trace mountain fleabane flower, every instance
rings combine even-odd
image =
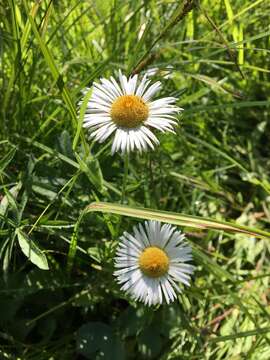
[[[146,221],[144,228],[141,224],[133,227],[133,234],[125,232],[121,238],[116,252],[115,263],[116,270],[114,274],[117,278],[118,283],[122,285],[121,289],[131,295],[132,298],[142,302],[149,306],[163,303],[164,301],[168,304],[177,298],[177,293],[181,292],[179,283],[189,286],[190,277],[194,270],[194,267],[187,263],[192,260],[191,247],[184,241],[185,236],[173,226],[154,221]]]
[[[161,89],[161,83],[158,81],[151,85],[146,74],[139,83],[137,74],[128,78],[119,71],[119,83],[112,77],[109,79],[101,78],[99,83],[94,83],[91,97],[87,105],[83,126],[89,129],[90,137],[101,143],[105,141],[110,135],[114,134],[112,146],[112,153],[119,151],[122,153],[129,152],[137,149],[140,152],[149,148],[154,148],[154,145],[159,143],[158,139],[149,128],[154,128],[163,132],[167,131],[174,132],[174,127],[177,123],[175,117],[182,109],[175,105],[176,98],[172,97],[166,97],[151,101],[152,97]]]

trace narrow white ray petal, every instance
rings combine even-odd
[[[115,276],[119,276],[120,275],[131,271],[138,268],[138,266],[137,265],[133,265],[133,266],[128,267],[118,270],[117,269],[114,273]]]
[[[176,114],[175,115],[163,114],[162,115],[158,114],[149,114],[149,117],[147,118],[154,118],[152,119],[160,118],[168,120],[172,120],[176,122],[178,121],[178,117],[177,119]]]
[[[151,139],[154,143],[159,144],[159,140],[156,137],[147,127],[143,126],[141,127],[141,131],[143,131],[147,137]]]
[[[89,102],[89,107],[93,106],[94,105],[95,107],[95,104],[99,104],[103,106],[104,106],[109,109],[110,112],[112,102],[107,100],[102,99],[102,98],[95,95],[96,96],[92,96]]]
[[[143,246],[139,240],[140,239],[136,239],[136,237],[131,234],[127,232],[124,232],[124,235],[127,241],[129,241],[135,245],[137,249],[138,248],[140,250],[144,249],[143,248]]]
[[[195,269],[195,266],[188,264],[179,262],[177,263],[171,263],[170,266],[172,269],[176,269],[184,273],[192,275]]]
[[[141,129],[140,133],[140,137],[141,141],[143,140],[145,144],[146,144],[152,149],[154,149],[154,146],[149,137],[144,130]]]
[[[110,116],[110,113],[107,111],[96,109],[94,107],[92,108],[93,107],[88,107],[86,110],[86,115],[90,115],[105,116]]]
[[[123,94],[122,90],[121,89],[115,79],[111,76],[110,79],[115,88],[116,93],[117,91],[118,96],[122,96]]]
[[[144,234],[142,233],[141,232],[138,226],[134,226],[133,229],[134,234],[137,239],[142,243],[143,247],[143,248],[149,245],[148,240],[146,240]]]
[[[115,93],[110,90],[110,88],[103,86],[101,85],[103,84],[94,83],[93,95],[97,95],[99,94],[104,97],[105,96],[110,99],[111,102],[115,100],[117,96],[116,95]]]
[[[140,250],[132,241],[125,239],[126,240],[122,240],[123,245],[124,244],[135,251],[137,251],[137,252],[139,256]]]
[[[142,80],[136,91],[136,95],[140,97],[142,97],[143,94],[147,88],[151,81],[149,80],[147,80],[147,76],[145,75]]]
[[[103,132],[102,136],[100,133],[100,136],[96,139],[100,142],[103,142],[115,131],[116,127],[115,125],[111,125]]]
[[[141,236],[141,240],[142,239],[145,246],[150,246],[150,243],[148,238],[143,227],[141,223],[139,223],[138,228],[140,232]]]
[[[118,268],[130,267],[136,265],[137,265],[137,258],[136,260],[129,258],[127,259],[129,260],[124,260],[121,258],[117,258],[119,259],[116,259],[115,263],[115,267]],[[173,270],[171,271],[175,273],[176,275],[177,271],[178,270]]]
[[[151,109],[149,112],[150,117],[152,115],[160,115],[162,118],[162,115],[171,114],[176,113],[177,115],[178,111],[177,108],[173,107],[167,107],[165,108],[165,107],[163,108]]]
[[[145,280],[145,284],[147,288],[147,292],[145,301],[147,305],[152,306],[150,305],[155,305],[158,303],[159,299],[158,287],[159,283],[157,279],[154,279],[145,277],[144,280]]]
[[[107,79],[102,78],[101,80],[100,80],[103,85],[104,89],[105,87],[108,94],[109,92],[115,100],[119,95],[117,87],[116,89],[115,87],[113,83],[112,83]]]
[[[189,276],[178,270],[171,267],[170,267],[169,271],[169,275],[173,277],[175,280],[180,282],[186,285],[187,286],[189,286],[190,282],[190,276]]]
[[[146,92],[142,95],[143,100],[147,102],[151,97],[153,97],[156,92],[160,90],[161,86],[161,83],[159,82],[157,82],[155,83],[148,88]]]
[[[119,264],[123,262],[121,261],[125,262],[132,261],[136,262],[138,261],[138,257],[136,256],[126,255],[122,255],[118,253],[116,258],[115,259],[115,263],[119,263]]]
[[[145,121],[145,125],[147,125],[159,130],[162,132],[165,132],[163,131],[167,130],[167,128],[154,122],[148,121],[148,119],[146,123]]]
[[[132,130],[131,132],[130,130],[130,135],[135,149],[136,147],[139,151],[141,153],[144,148],[144,143],[141,138],[139,133],[138,130]]]
[[[164,283],[165,288],[166,286],[167,294],[169,295],[170,301],[173,301],[177,296],[173,288],[168,279],[166,279]]]
[[[111,118],[109,114],[108,116],[108,113],[102,112],[104,113],[96,113],[94,114],[90,113],[86,113],[84,117],[84,120],[89,121],[97,119],[101,121],[106,120],[110,120],[111,122]]]
[[[166,244],[170,241],[171,236],[174,230],[174,229],[171,225],[167,224],[163,224],[160,231],[160,245],[162,248],[166,248]]]
[[[100,103],[94,102],[94,100],[91,104],[91,108],[93,109],[93,108],[104,111],[105,112],[109,113],[110,111],[110,106],[104,105],[103,105]]]
[[[168,131],[171,132],[175,132],[174,129],[174,128],[171,124],[158,122],[157,122],[150,121],[146,123],[147,126],[148,124],[148,126],[153,128],[158,129],[162,132]]]
[[[120,279],[121,282],[125,282],[125,283],[122,287],[122,289],[126,291],[127,290],[131,287],[136,285],[140,280],[141,282],[142,277],[141,273],[137,268],[136,270],[131,272],[129,278],[125,276],[124,275],[123,279]]]
[[[98,118],[94,118],[90,120],[88,120],[86,119],[83,124],[83,127],[92,127],[98,125],[101,127],[102,126],[106,124],[111,123],[111,120],[106,118],[102,119]]]
[[[116,255],[120,257],[121,256],[136,258],[137,260],[138,256],[138,253],[129,248],[123,249],[122,250],[119,246],[118,249],[116,253]]]
[[[109,92],[100,84],[94,83],[93,86],[92,96],[97,96],[101,98],[110,102],[114,101],[114,96]],[[91,101],[91,98],[90,99]]]
[[[182,291],[178,284],[177,285],[178,281],[173,278],[173,277],[167,274],[167,279],[172,286],[176,293],[177,295],[177,293],[181,293]]]
[[[126,149],[127,145],[127,137],[129,136],[123,136],[122,134],[121,143],[120,145],[122,153],[124,153]]]
[[[177,122],[175,120],[171,119],[165,117],[149,116],[149,117],[145,123],[146,124],[150,124],[150,122],[154,124],[156,123],[162,125],[160,126],[165,125],[169,126],[173,125],[177,125]]]
[[[90,138],[94,138],[96,142],[97,141],[101,141],[101,139],[105,137],[105,140],[114,130],[115,129],[110,130],[110,124],[109,124],[101,127],[91,133],[90,134]]]
[[[168,107],[166,106],[176,102],[175,101],[178,99],[172,97],[168,97],[166,98],[162,98],[149,102],[148,101],[148,105],[151,110],[154,109],[165,107]]]
[[[130,130],[132,131],[129,131],[129,151],[133,151],[135,147],[134,131]]]
[[[119,79],[121,86],[123,94],[129,94],[129,87],[128,82],[126,76],[122,74],[121,70],[119,70]]]
[[[162,279],[161,283],[160,281],[161,290],[162,288],[162,293],[165,298],[166,303],[169,304],[170,302],[170,298],[168,294],[167,289],[165,285],[165,279]]]
[[[118,149],[119,137],[120,133],[119,135],[119,129],[117,129],[115,134],[113,142],[111,151],[113,155]]]
[[[190,247],[185,248],[181,248],[173,246],[170,242],[166,247],[166,251],[170,257],[172,259],[170,260],[176,262],[183,261],[181,262],[189,261],[192,256]]]
[[[89,105],[93,101],[101,102],[102,101],[109,105],[111,105],[113,103],[114,99],[108,92],[108,94],[103,92],[98,89],[95,89],[95,91],[93,91],[92,95],[89,100],[88,103]]]
[[[184,240],[185,238],[185,234],[183,234],[179,231],[175,231],[173,235],[172,236],[172,241],[175,246],[180,246],[178,245],[184,246],[185,244]]]
[[[133,94],[131,95],[135,94],[135,92],[137,81],[138,75],[134,75],[134,76],[129,78],[128,82],[129,90],[129,94]]]

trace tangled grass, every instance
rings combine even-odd
[[[269,261],[270,240],[269,115],[269,2],[262,0],[252,2],[223,0],[144,1],[118,0],[111,1],[91,0],[51,1],[8,0],[0,5],[0,104],[1,123],[0,196],[0,256],[2,269],[0,307],[0,354],[3,359],[43,360],[52,359],[236,359],[268,360],[270,356]],[[83,90],[101,77],[114,75],[119,68],[127,74],[151,72],[154,80],[162,80],[163,88],[161,96],[174,96],[184,110],[176,134],[158,136],[162,145],[145,154],[131,153],[123,189],[124,161],[122,155],[110,153],[111,143],[98,144],[88,140],[87,133],[82,130],[83,109],[77,109]],[[112,276],[115,250],[120,234],[138,223],[140,219],[156,219],[181,226],[193,251],[195,270],[191,286],[182,293],[173,305],[148,308],[131,300],[120,291]]]

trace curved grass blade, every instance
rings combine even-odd
[[[116,214],[124,216],[129,216],[142,219],[156,220],[177,225],[201,229],[208,229],[229,232],[241,233],[260,238],[265,238],[270,239],[270,233],[259,229],[255,229],[233,223],[215,220],[207,218],[187,215],[172,212],[149,209],[116,204],[112,203],[98,202],[94,202],[87,206],[85,210],[86,212],[92,212],[97,211]]]

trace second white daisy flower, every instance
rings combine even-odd
[[[124,233],[120,240],[116,255],[115,262],[116,271],[114,273],[118,281],[122,285],[121,289],[127,292],[136,300],[141,301],[148,305],[162,304],[164,300],[169,303],[175,300],[181,291],[178,284],[181,283],[188,286],[190,281],[190,277],[194,270],[194,267],[188,263],[192,258],[191,247],[184,242],[185,235],[172,226],[168,224],[163,225],[159,222],[153,221],[145,222],[145,228],[140,224],[133,228],[134,234]]]
[[[176,98],[172,97],[165,97],[157,100],[151,101],[152,97],[161,89],[161,83],[157,82],[150,85],[150,81],[145,74],[141,82],[138,81],[138,74],[128,78],[119,71],[119,83],[111,76],[109,80],[104,78],[100,79],[100,84],[94,82],[92,95],[87,105],[83,126],[89,129],[90,133],[90,137],[99,142],[104,142],[108,137],[114,133],[114,138],[112,146],[112,153],[119,151],[123,153],[132,151],[137,149],[140,152],[149,148],[154,148],[154,144],[160,143],[157,138],[149,128],[154,128],[163,132],[165,131],[174,132],[174,127],[177,123],[175,117],[182,109],[175,105]]]

